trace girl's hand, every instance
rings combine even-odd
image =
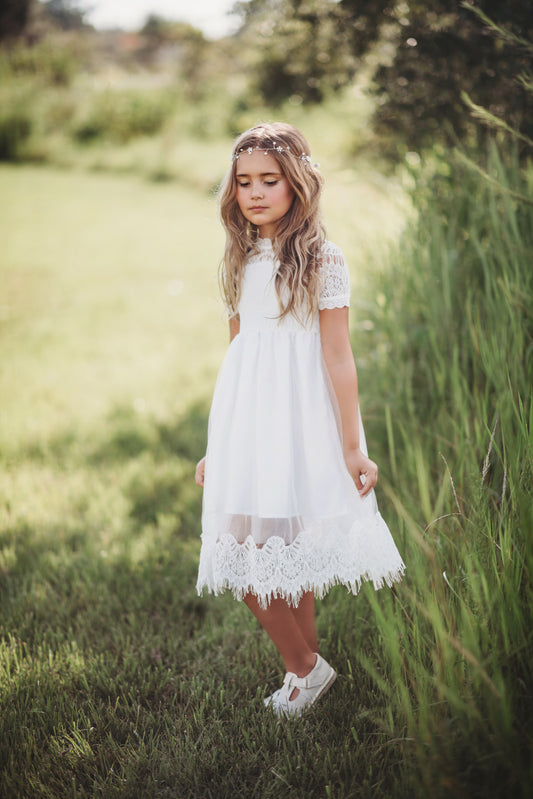
[[[371,460],[359,449],[350,450],[344,453],[345,461],[349,472],[352,477],[361,497],[367,496],[377,483],[378,473],[378,466]]]
[[[195,476],[195,483],[201,487],[204,487],[205,471],[206,457],[204,456],[198,463],[196,467]]]

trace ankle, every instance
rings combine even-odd
[[[315,652],[311,652],[309,656],[301,659],[303,660],[298,664],[298,668],[294,669],[293,672],[299,677],[305,677],[312,671],[315,666],[317,662],[317,655]]]

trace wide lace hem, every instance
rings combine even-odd
[[[196,587],[199,596],[206,592],[218,595],[229,589],[239,601],[249,594],[256,596],[261,607],[266,608],[273,598],[283,598],[292,606],[298,605],[304,593],[312,591],[317,598],[322,598],[335,585],[343,585],[356,596],[364,582],[372,582],[376,591],[386,585],[390,587],[403,577],[405,566],[383,519],[377,512],[372,523],[355,522],[348,531],[329,529],[327,535],[301,532],[292,544],[287,545],[281,537],[272,536],[265,545],[258,547],[250,535],[241,545],[228,533],[209,546],[205,541],[201,553],[198,579]]]
[[[317,599],[322,599],[333,586],[342,585],[348,589],[353,595],[357,595],[364,582],[372,582],[376,591],[385,586],[391,587],[402,579],[406,567],[403,565],[376,579],[366,573],[354,580],[346,580],[337,575],[333,575],[321,585],[317,585],[309,583],[301,586],[294,591],[281,588],[274,589],[268,593],[262,592],[252,585],[244,587],[232,584],[228,578],[225,584],[210,585],[206,583],[197,585],[198,596],[203,596],[206,592],[216,596],[223,594],[226,590],[230,590],[237,601],[242,601],[246,595],[252,594],[257,598],[259,606],[266,610],[273,599],[282,598],[291,606],[297,607],[305,593],[312,591]]]

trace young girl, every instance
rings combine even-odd
[[[376,589],[400,579],[405,567],[378,509],[373,490],[377,480],[377,465],[368,458],[358,406],[357,376],[349,338],[348,309],[350,298],[349,274],[341,250],[325,239],[319,208],[322,179],[303,135],[290,125],[279,123],[254,127],[238,137],[220,195],[221,217],[227,234],[220,279],[229,315],[230,345],[218,376],[209,418],[207,452],[196,468],[196,482],[203,487],[202,542],[197,589],[217,594],[228,588],[247,605],[277,646],[287,671],[282,687],[264,701],[277,715],[302,713],[330,687],[337,674],[320,655],[315,627],[314,596],[322,597],[333,584],[343,584],[355,594],[363,580],[372,580]]]

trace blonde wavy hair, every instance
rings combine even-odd
[[[253,148],[268,149],[294,192],[294,199],[289,210],[278,223],[273,248],[279,264],[275,278],[275,286],[280,308],[279,320],[291,313],[302,323],[317,311],[320,286],[321,253],[325,235],[319,204],[323,180],[317,168],[311,164],[310,159],[301,159],[302,154],[309,156],[309,146],[303,135],[293,126],[284,123],[258,124],[240,135],[235,142],[231,165],[221,185],[219,195],[220,216],[226,232],[225,250],[219,273],[221,290],[230,315],[236,315],[240,298],[245,260],[255,250],[259,230],[244,217],[237,203],[236,157],[241,149]],[[275,145],[283,150],[273,149]]]

